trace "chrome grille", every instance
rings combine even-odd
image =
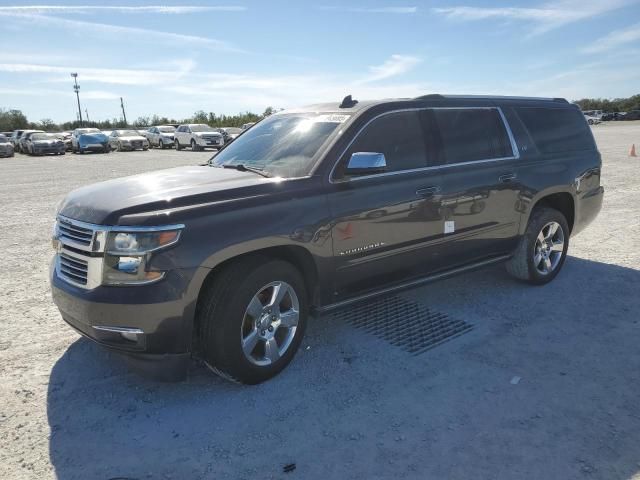
[[[76,256],[71,256],[63,250],[59,255],[59,274],[72,282],[82,285],[86,285],[88,276],[88,261],[82,259]]]
[[[83,227],[72,223],[62,218],[58,218],[58,234],[60,239],[67,239],[75,243],[78,243],[86,246],[90,246],[92,242],[94,233],[93,229]]]
[[[141,148],[143,144],[143,142],[138,140],[134,140],[136,141],[132,141],[131,143],[134,148]]]

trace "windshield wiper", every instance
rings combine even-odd
[[[239,171],[246,171],[255,173],[267,178],[269,178],[272,176],[270,174],[260,169],[254,167],[248,166],[241,164],[223,164],[222,167],[224,168],[235,169]]]

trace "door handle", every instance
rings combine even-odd
[[[499,181],[503,183],[507,183],[512,181],[512,180],[516,179],[517,175],[514,173],[506,173],[508,174],[504,174],[499,177]]]
[[[436,186],[430,186],[428,187],[420,188],[416,190],[416,195],[420,197],[427,198],[432,196],[436,193],[440,191],[440,187]]]

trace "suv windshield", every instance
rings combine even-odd
[[[157,127],[160,132],[165,133],[171,133],[175,132],[176,128],[171,126],[164,126],[160,127]]]
[[[140,136],[140,134],[138,131],[130,130],[118,130],[118,135],[123,136]]]
[[[350,115],[340,114],[320,114],[297,113],[273,115],[257,124],[226,147],[214,158],[213,166],[242,165],[262,170],[272,176],[287,178],[294,178],[308,175],[313,165],[313,158],[333,132],[348,119]]]
[[[217,130],[207,125],[201,124],[198,124],[194,125],[190,125],[189,127],[192,132],[198,132],[213,131],[217,132]]]

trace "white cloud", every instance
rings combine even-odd
[[[157,41],[171,44],[178,43],[195,45],[204,48],[240,53],[244,51],[225,41],[205,37],[167,32],[135,27],[130,27],[101,23],[74,20],[37,14],[9,12],[0,8],[0,16],[11,17],[15,19],[28,21],[30,29],[35,25],[44,25],[69,30],[75,32],[82,31],[86,34],[102,34],[110,37],[127,35],[128,36],[135,35],[147,41]]]
[[[386,79],[404,74],[412,69],[421,62],[421,59],[413,56],[394,54],[381,65],[369,67],[370,74],[359,82],[362,83],[368,83]]]
[[[611,0],[607,1],[597,0],[559,0],[561,1],[550,2],[534,8],[512,7],[483,7],[461,6],[434,8],[433,11],[450,19],[464,21],[477,21],[491,19],[498,19],[531,22],[535,25],[531,34],[541,34],[568,24],[595,17],[612,10],[618,9],[637,2],[637,0]]]
[[[413,6],[398,6],[376,7],[357,7],[335,6],[320,6],[319,9],[331,11],[338,11],[354,13],[372,13],[405,14],[412,14],[418,11],[417,7]]]
[[[623,45],[637,41],[640,41],[640,22],[627,28],[613,31],[607,35],[598,39],[590,45],[582,50],[583,53],[601,53]]]
[[[156,70],[92,68],[71,65],[65,66],[34,64],[6,63],[0,63],[0,72],[23,74],[35,74],[39,73],[54,74],[54,77],[47,79],[47,83],[70,82],[70,72],[77,72],[81,83],[85,81],[109,84],[138,86],[155,85],[179,81],[189,70]]]
[[[223,5],[215,6],[171,6],[157,5],[135,6],[115,6],[93,5],[28,5],[24,6],[6,6],[1,9],[7,12],[41,14],[53,14],[57,13],[72,14],[84,14],[94,12],[142,13],[175,14],[183,14],[222,11],[223,12],[234,12],[245,11],[248,9],[243,6],[227,6]]]

